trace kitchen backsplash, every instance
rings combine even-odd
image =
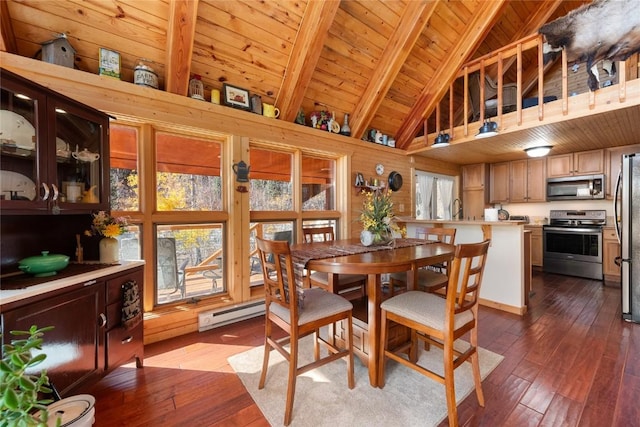
[[[527,203],[497,204],[492,206],[504,209],[508,211],[510,215],[525,215],[529,216],[531,224],[544,223],[548,217],[550,210],[607,210],[607,225],[613,225],[609,219],[613,217],[613,201],[609,200],[601,200],[593,201],[590,200],[586,201],[572,201],[564,202],[560,201],[541,203]]]

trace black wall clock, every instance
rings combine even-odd
[[[403,183],[403,178],[398,172],[394,171],[389,174],[388,181],[389,188],[393,191],[397,191],[401,188]]]

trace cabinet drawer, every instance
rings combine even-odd
[[[616,240],[617,242],[617,237],[615,229],[605,229],[603,232],[603,239],[608,240]]]
[[[113,368],[125,363],[134,357],[143,358],[143,325],[141,321],[136,327],[128,330],[119,327],[107,332],[107,369]]]

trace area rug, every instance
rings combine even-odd
[[[297,380],[291,426],[307,427],[330,426],[435,426],[447,417],[447,410],[444,386],[393,361],[387,361],[386,382],[384,389],[372,388],[369,383],[368,372],[359,359],[354,357],[356,387],[350,390],[347,385],[346,361],[342,360],[333,362],[299,376]],[[264,348],[261,346],[230,357],[228,361],[240,378],[254,400],[272,426],[283,426],[288,364],[278,352],[273,350],[270,356],[270,365],[264,390],[257,389],[259,380]],[[456,400],[460,402],[474,390],[471,364],[465,363],[455,371]],[[483,379],[503,360],[502,356],[481,348],[479,352],[481,374]],[[420,363],[442,372],[442,351],[433,345],[430,351],[420,351]],[[310,336],[301,341],[300,361],[306,363],[313,359],[313,342]]]

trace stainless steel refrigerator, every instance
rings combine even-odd
[[[614,218],[616,222],[616,230],[621,246],[621,255],[615,262],[621,267],[622,301],[622,315],[625,320],[640,323],[640,153],[622,155],[622,166],[618,179],[614,201]],[[618,194],[620,194],[620,203],[618,203]]]

